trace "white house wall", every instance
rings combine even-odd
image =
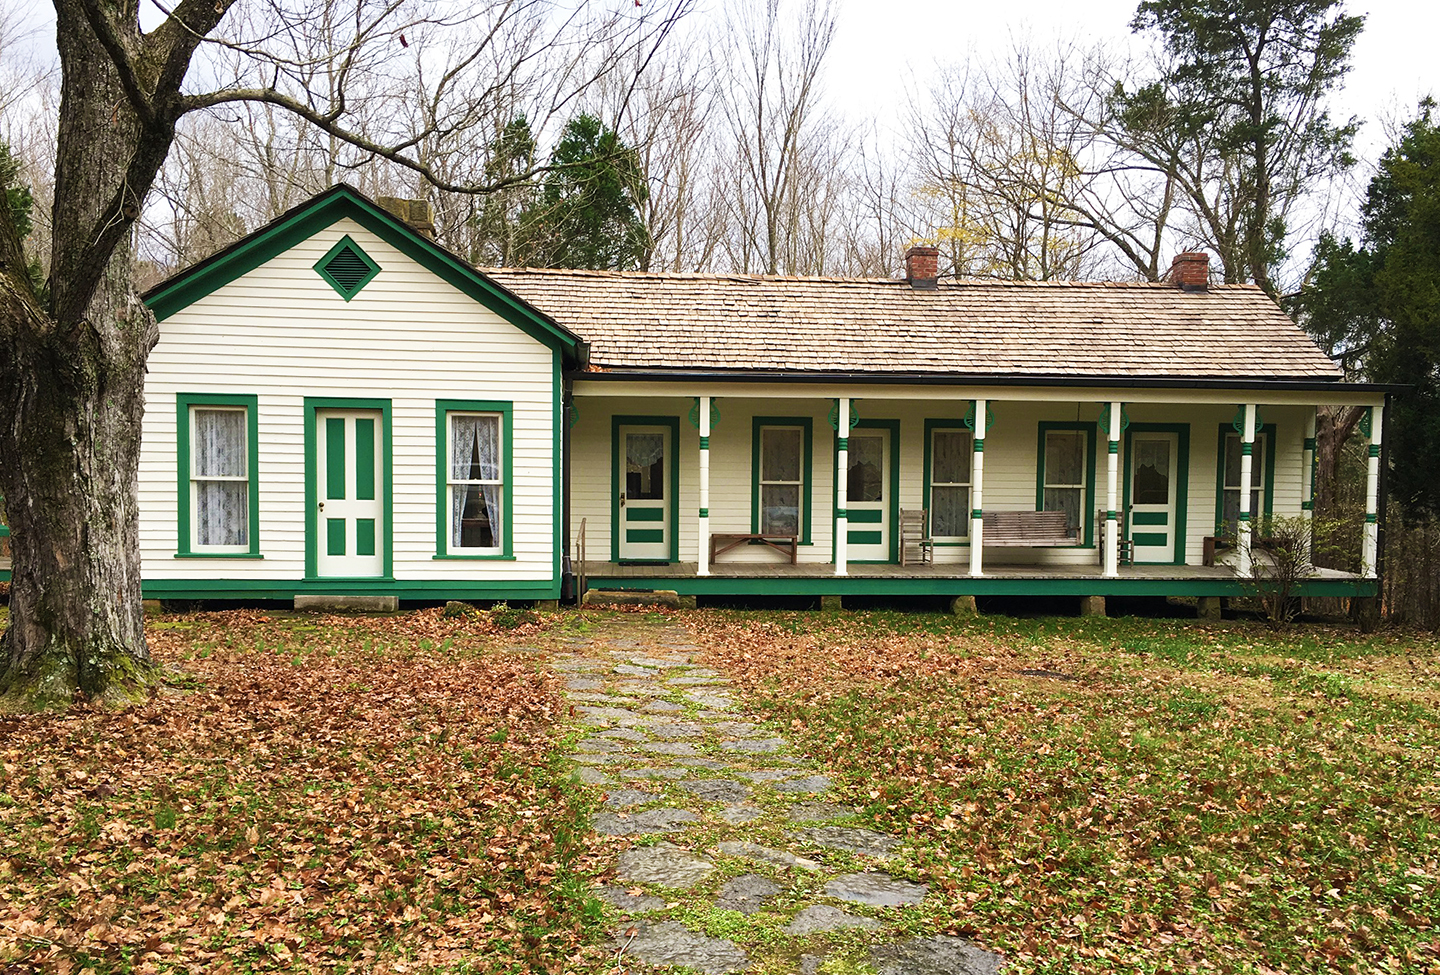
[[[753,417],[810,417],[813,432],[812,511],[811,544],[799,547],[800,562],[832,562],[835,433],[828,422],[831,400],[732,396],[716,398],[721,417],[712,427],[710,439],[710,530],[715,533],[742,533],[751,531]],[[588,560],[607,561],[611,558],[612,484],[612,418],[617,415],[679,418],[680,503],[679,558],[686,563],[698,560],[698,432],[687,419],[695,401],[690,397],[582,397],[577,398],[579,418],[572,431],[572,535],[585,519]],[[986,437],[984,497],[985,510],[1036,510],[1039,423],[1088,423],[1094,432],[1095,476],[1086,505],[1092,513],[1106,507],[1107,453],[1104,435],[1095,428],[1100,406],[1094,402],[995,402],[995,420]],[[1242,393],[1223,405],[1178,403],[1127,403],[1126,414],[1132,423],[1189,424],[1185,562],[1201,563],[1204,538],[1215,531],[1217,470],[1220,428],[1233,422]],[[924,428],[926,419],[962,419],[970,401],[885,400],[864,396],[855,401],[860,419],[897,420],[900,425],[900,508],[923,507]],[[1262,422],[1276,426],[1273,511],[1296,516],[1301,511],[1303,426],[1312,409],[1300,406],[1268,406],[1261,409]],[[989,548],[985,552],[985,563],[1099,566],[1096,548]],[[781,562],[771,549],[746,546],[725,553],[724,562]],[[936,561],[967,563],[970,549],[964,545],[939,547]],[[1122,499],[1125,466],[1122,446],[1120,461]]]
[[[302,580],[306,570],[305,397],[389,399],[392,413],[394,579],[398,580],[551,580],[554,575],[554,353],[356,223],[344,219],[163,320],[160,339],[150,357],[140,467],[141,547],[145,579]],[[258,396],[260,560],[177,558],[176,393],[254,394]],[[513,561],[436,560],[436,399],[500,400],[513,402],[513,469],[507,486],[513,493]],[[382,270],[347,303],[312,267],[347,233]]]

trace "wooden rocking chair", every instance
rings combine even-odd
[[[930,534],[929,509],[901,509],[899,514],[900,528],[900,564],[904,566],[912,564],[927,564],[932,562],[934,544]]]

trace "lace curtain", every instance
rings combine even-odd
[[[500,418],[493,415],[451,415],[451,478],[453,483],[451,489],[452,522],[451,545],[460,548],[496,548],[500,546],[502,526],[501,500],[502,486],[498,483],[472,483],[477,482],[497,482],[501,479],[500,460]]]
[[[248,546],[248,499],[247,416],[244,410],[197,409],[193,412],[194,432],[191,446],[195,488],[194,524],[195,542],[198,546]]]

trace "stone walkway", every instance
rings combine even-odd
[[[592,824],[597,833],[634,839],[618,856],[614,880],[596,891],[613,909],[619,970],[682,968],[712,975],[757,970],[776,973],[869,972],[885,975],[987,975],[1000,970],[1001,957],[959,938],[925,933],[918,908],[929,894],[928,886],[904,879],[905,848],[901,839],[856,825],[856,810],[833,802],[830,777],[801,758],[784,738],[743,712],[718,673],[693,664],[695,647],[681,628],[648,629],[643,641],[621,624],[616,635],[574,639],[554,660],[587,733],[572,756],[581,781],[609,792]]]

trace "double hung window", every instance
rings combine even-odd
[[[511,551],[510,526],[510,403],[440,403],[438,411],[437,434],[440,457],[439,505],[441,522],[437,538],[440,555],[488,557],[505,556]]]
[[[1066,512],[1067,530],[1073,533],[1079,530],[1088,545],[1090,520],[1087,515],[1091,505],[1090,495],[1094,477],[1091,441],[1093,426],[1088,427],[1041,424],[1038,510]]]
[[[929,431],[929,482],[928,506],[930,513],[930,535],[938,539],[962,539],[968,537],[971,511],[970,492],[973,435],[967,429],[935,427]]]
[[[1223,435],[1221,458],[1219,533],[1222,537],[1234,539],[1238,534],[1239,515],[1244,497],[1241,479],[1242,457],[1242,443],[1239,433],[1227,430]],[[1253,444],[1249,500],[1253,531],[1258,521],[1268,510],[1267,484],[1273,471],[1273,459],[1270,453],[1270,430],[1257,431]]]
[[[752,531],[760,534],[795,535],[802,544],[809,542],[811,518],[810,505],[810,474],[812,462],[812,428],[810,418],[779,418],[755,417],[753,434],[754,489]]]
[[[258,481],[256,467],[256,398],[252,396],[181,394],[177,398],[177,441],[180,449],[179,548],[181,555],[214,556],[258,555]]]

